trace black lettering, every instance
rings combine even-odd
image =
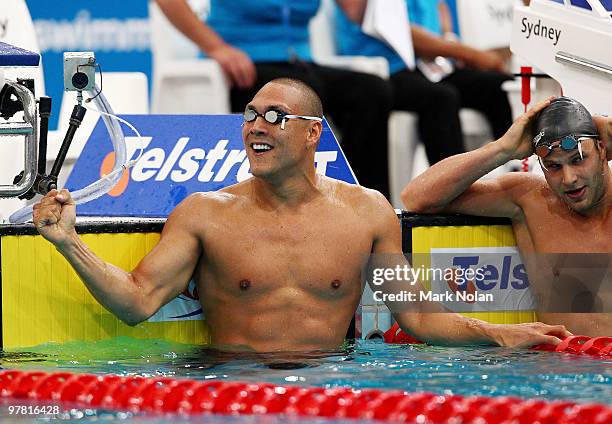
[[[510,7],[502,9],[497,9],[493,6],[487,3],[487,8],[488,14],[491,19],[500,23],[502,23],[505,21],[512,21],[513,7]],[[524,32],[526,31],[521,31]]]
[[[553,41],[553,45],[556,46],[560,40],[561,34],[561,30],[553,27],[549,27],[542,24],[540,19],[536,24],[531,23],[526,17],[523,17],[521,21],[522,29],[521,27],[521,32],[527,34],[526,39],[530,38],[532,34],[535,36],[541,37]]]
[[[7,19],[1,20],[0,21],[0,38],[4,38],[6,35],[7,34],[8,18]]]
[[[556,46],[560,40],[561,30],[554,30],[555,37],[555,41],[553,45]]]

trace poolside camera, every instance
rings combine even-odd
[[[95,74],[96,60],[93,52],[64,52],[64,86],[66,91],[88,91],[94,88],[95,81]]]

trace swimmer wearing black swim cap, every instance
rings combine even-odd
[[[535,136],[533,140],[535,152],[542,165],[542,159],[547,157],[557,148],[567,152],[577,150],[582,158],[582,142],[591,139],[599,139],[598,131],[590,113],[580,102],[568,97],[560,97],[551,101],[550,105],[540,112],[535,121]]]
[[[523,255],[537,253],[598,253],[608,257],[612,252],[612,174],[607,160],[608,154],[606,145],[612,137],[612,118],[592,116],[582,104],[572,98],[560,97],[542,102],[517,119],[503,137],[476,150],[443,160],[413,180],[403,191],[402,200],[409,211],[424,213],[455,213],[510,218],[517,245]],[[604,306],[599,309],[607,313],[578,314],[539,309],[539,320],[564,324],[571,332],[596,336],[612,335],[612,301],[610,294],[598,291],[591,297]],[[479,180],[485,175],[511,160],[529,157],[537,153],[545,178],[529,173],[509,173],[495,179]],[[534,278],[538,271],[526,263],[531,287],[537,293],[542,288]]]
[[[555,99],[535,117],[534,124],[535,136],[533,140],[534,150],[544,171],[545,178],[552,190],[574,211],[587,214],[598,206],[604,199],[608,183],[604,179],[607,166],[605,149],[591,115],[583,105],[574,99],[567,97],[560,97]]]

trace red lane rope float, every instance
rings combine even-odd
[[[72,407],[78,406],[163,414],[169,413],[188,414],[212,413],[237,415],[252,414],[280,414],[313,417],[369,419],[405,422],[441,423],[518,424],[538,422],[542,424],[566,424],[573,423],[606,424],[612,422],[612,406],[599,404],[579,404],[562,401],[523,400],[511,397],[499,397],[444,395],[370,389],[334,388],[329,389],[274,385],[270,383],[245,383],[218,381],[176,380],[169,378],[120,377],[113,375],[98,376],[86,374],[54,373],[15,371],[1,371],[0,376],[0,397],[49,401],[69,401]]]
[[[612,337],[596,337],[592,338],[588,336],[579,335],[575,335],[566,338],[557,346],[548,344],[538,345],[531,348],[533,350],[593,355],[593,356],[608,357],[612,356]],[[400,329],[399,325],[396,322],[391,328],[384,333],[384,342],[392,344],[421,344],[422,342],[407,334]]]
[[[612,356],[612,337],[598,337],[592,338],[588,336],[576,335],[563,339],[561,343],[556,346],[546,344],[532,347],[532,349],[577,354],[583,354],[595,356],[606,357]]]
[[[423,344],[423,343],[410,335],[406,333],[400,328],[398,323],[394,323],[390,329],[385,332],[383,336],[385,343],[396,344]]]

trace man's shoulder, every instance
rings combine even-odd
[[[329,193],[333,193],[334,197],[346,203],[348,203],[353,207],[376,207],[383,203],[388,203],[385,197],[378,191],[354,184],[347,183],[343,181],[337,180],[327,177],[322,177],[325,178],[325,183],[330,187]]]
[[[510,172],[494,178],[501,184],[509,187],[518,186],[524,186],[528,188],[534,188],[539,186],[546,185],[546,181],[542,176],[529,172]]]
[[[196,192],[189,195],[176,207],[172,213],[174,215],[182,215],[186,213],[191,216],[196,216],[200,214],[208,214],[209,217],[214,215],[216,211],[220,209],[227,210],[241,201],[245,196],[244,190],[240,189],[237,184],[217,191],[205,192]]]
[[[516,216],[510,217],[514,220],[521,221],[526,218],[526,214],[530,214],[535,210],[540,210],[543,205],[556,203],[556,197],[543,176],[528,172],[512,172],[498,177],[494,179],[502,190],[501,191],[506,197],[511,199],[515,204],[519,206],[521,213]]]
[[[334,188],[332,192],[334,200],[340,202],[346,207],[367,225],[378,225],[378,223],[390,222],[398,219],[393,208],[385,196],[378,191],[354,184],[350,184],[340,181],[329,179]]]
[[[180,203],[176,208],[213,208],[219,206],[226,206],[235,201],[237,196],[233,193],[218,191],[213,192],[196,192],[191,194]]]
[[[334,185],[339,195],[335,197],[350,211],[350,216],[358,222],[361,234],[372,237],[372,241],[389,240],[393,240],[396,232],[399,234],[399,222],[395,211],[385,196],[378,191],[361,186],[349,184],[341,182],[335,182]],[[402,250],[398,246],[398,252]]]
[[[541,200],[542,197],[547,197],[553,194],[543,176],[529,172],[513,172],[502,175],[496,178],[496,180],[505,191],[511,196],[518,201],[526,201],[529,199]]]

